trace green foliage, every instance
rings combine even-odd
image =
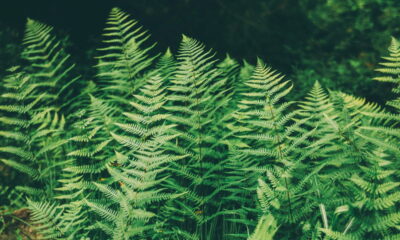
[[[1,202],[8,206],[0,209],[0,219],[11,209],[26,207],[30,214],[29,223],[40,239],[171,239],[216,240],[247,239],[252,240],[283,239],[398,239],[400,219],[399,138],[398,98],[388,103],[397,113],[362,98],[334,90],[326,91],[317,80],[303,101],[288,101],[293,86],[291,82],[260,60],[253,66],[245,62],[241,64],[228,56],[222,61],[215,58],[215,54],[195,39],[184,35],[176,56],[169,49],[163,54],[151,56],[146,34],[128,15],[115,7],[110,14],[104,34],[104,47],[99,50],[97,74],[94,80],[85,82],[73,74],[74,65],[70,63],[61,43],[51,34],[52,28],[33,20],[27,21],[22,58],[26,64],[9,69],[9,75],[3,79],[0,103],[0,137],[1,167],[11,172],[0,188]],[[377,71],[385,75],[375,79],[395,83],[394,93],[399,94],[399,43],[394,38],[385,61]]]
[[[377,85],[371,80],[375,76],[372,70],[377,67],[379,55],[384,52],[391,34],[399,34],[398,22],[399,2],[387,0],[329,0],[325,1],[301,0],[299,2],[301,11],[310,23],[310,32],[305,43],[298,49],[290,48],[299,58],[292,77],[296,84],[296,90],[295,99],[299,99],[312,85],[314,81],[320,81],[324,87],[360,95],[383,104],[391,96],[387,94],[387,85]]]
[[[68,63],[69,56],[63,50],[60,43],[51,34],[52,28],[38,22],[28,19],[24,39],[24,49],[21,57],[27,62],[26,66],[10,68],[10,76],[4,79],[4,88],[6,89],[2,95],[0,110],[3,114],[1,118],[1,136],[5,139],[0,148],[3,163],[31,177],[23,179],[29,183],[33,180],[37,180],[55,187],[61,164],[67,160],[62,155],[63,147],[68,141],[64,136],[67,129],[65,127],[66,122],[65,115],[72,111],[74,96],[73,84],[78,78],[72,77],[70,73],[74,66]],[[48,190],[47,194],[52,197],[52,189],[41,189]],[[41,186],[36,183],[36,187]],[[33,193],[32,189],[28,192]]]
[[[273,238],[278,227],[277,228],[276,222],[272,215],[265,215],[260,218],[260,219],[254,232],[248,239],[249,240],[273,240]]]

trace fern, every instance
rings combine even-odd
[[[274,235],[277,230],[277,227],[276,222],[272,215],[265,215],[260,218],[255,231],[252,236],[247,239],[250,240],[273,240]]]
[[[245,82],[248,89],[240,94],[244,97],[239,103],[237,112],[235,112],[236,124],[236,135],[238,140],[233,139],[232,153],[233,157],[231,161],[241,179],[245,179],[246,189],[254,189],[260,175],[268,171],[273,188],[277,193],[275,197],[279,198],[280,206],[275,205],[282,213],[276,218],[284,222],[293,222],[304,216],[305,212],[309,211],[312,206],[306,205],[302,213],[296,205],[301,203],[295,195],[304,189],[299,185],[297,187],[297,177],[292,174],[301,169],[301,161],[305,158],[298,153],[298,147],[305,143],[308,137],[306,133],[295,138],[293,133],[297,133],[301,129],[302,121],[295,122],[296,111],[285,114],[292,103],[288,102],[279,103],[281,99],[290,91],[291,87],[288,81],[281,81],[284,77],[269,68],[268,69],[260,59],[250,79]],[[243,205],[237,209],[255,208],[253,202],[247,192],[243,191],[236,187],[231,198],[236,200]],[[251,219],[251,212],[246,213],[239,213],[246,219]],[[246,225],[252,227],[251,222],[247,220]]]
[[[138,235],[143,236],[145,230],[149,230],[155,227],[162,227],[163,228],[152,234],[168,233],[168,226],[163,227],[157,223],[147,223],[155,214],[149,211],[152,204],[170,199],[175,196],[173,192],[168,193],[159,187],[165,181],[166,177],[164,173],[168,164],[183,158],[184,156],[173,155],[165,153],[165,145],[178,136],[170,130],[175,126],[170,124],[166,124],[166,119],[170,116],[167,114],[161,114],[160,110],[165,101],[165,87],[162,86],[164,81],[159,75],[148,79],[146,83],[140,91],[141,94],[134,95],[135,101],[130,102],[134,109],[133,112],[124,113],[127,119],[127,123],[114,123],[118,128],[120,133],[111,133],[114,139],[125,147],[121,152],[116,152],[115,164],[112,163],[107,167],[113,182],[117,182],[122,190],[115,190],[114,187],[101,184],[95,182],[96,187],[111,200],[115,203],[119,205],[118,210],[113,210],[103,205],[97,204],[89,201],[87,204],[96,212],[111,223],[110,228],[115,229],[110,235],[115,239],[126,239],[132,236]],[[144,231],[137,231],[140,229]]]
[[[141,28],[137,26],[137,22],[129,19],[129,15],[117,8],[113,8],[110,13],[103,35],[104,39],[103,41],[104,47],[98,49],[100,55],[96,58],[100,61],[96,66],[100,72],[97,75],[100,85],[102,98],[110,99],[113,104],[119,105],[128,103],[123,99],[136,90],[143,82],[142,74],[144,69],[148,68],[152,63],[155,57],[149,57],[148,53],[152,49],[154,45],[144,47],[149,36]]]
[[[385,82],[389,82],[395,84],[395,88],[394,86],[393,91],[397,96],[400,92],[399,85],[400,82],[399,77],[400,56],[400,45],[397,39],[392,37],[390,46],[388,47],[389,52],[389,56],[382,58],[386,61],[379,64],[383,67],[375,69],[383,75],[376,78],[375,76],[374,80]],[[395,99],[387,103],[391,106],[399,110],[399,99]]]
[[[171,151],[191,156],[173,164],[174,178],[173,186],[183,192],[189,192],[185,201],[175,201],[173,209],[183,215],[175,218],[182,223],[176,223],[180,228],[190,234],[196,232],[200,239],[208,239],[218,231],[218,223],[221,219],[221,203],[217,200],[221,195],[224,188],[223,182],[220,176],[223,170],[223,165],[225,160],[224,145],[222,141],[218,141],[219,137],[217,129],[223,128],[224,115],[223,110],[228,105],[230,97],[229,89],[225,85],[229,79],[221,75],[221,71],[217,67],[211,51],[206,51],[204,46],[196,40],[183,35],[179,52],[177,56],[177,65],[175,74],[171,76],[168,99],[168,104],[163,108],[171,115],[170,119],[172,123],[177,125],[176,132],[179,136],[175,145],[170,146]],[[188,228],[188,221],[193,222],[192,227]]]
[[[35,230],[39,232],[43,237],[40,239],[75,239],[76,233],[80,231],[79,225],[83,222],[82,221],[79,214],[80,210],[80,206],[66,210],[60,207],[53,203],[47,202],[34,202],[28,199],[28,206],[31,212],[31,221],[33,222]]]
[[[74,66],[68,62],[69,56],[63,50],[61,45],[51,33],[52,28],[34,20],[28,19],[24,39],[24,49],[21,57],[28,63],[25,67],[11,69],[11,75],[5,86],[9,91],[3,94],[4,103],[0,108],[4,112],[3,125],[10,126],[7,131],[2,131],[2,137],[9,139],[3,143],[9,144],[0,148],[4,154],[4,163],[28,175],[33,179],[41,181],[48,186],[47,191],[48,196],[52,196],[52,190],[55,186],[60,166],[64,161],[62,157],[63,147],[68,141],[63,137],[66,121],[64,115],[73,109],[69,101],[74,99],[74,92],[72,87],[79,78],[72,76]]]
[[[191,239],[195,240],[268,239],[399,239],[400,207],[399,149],[400,133],[398,112],[398,98],[388,102],[388,109],[360,97],[332,90],[326,91],[317,81],[304,99],[296,102],[285,100],[293,88],[291,81],[259,60],[255,66],[235,60],[228,55],[221,61],[199,41],[183,35],[177,54],[168,49],[158,56],[146,32],[122,10],[115,8],[110,12],[104,31],[102,44],[97,53],[96,75],[93,81],[84,81],[76,75],[74,66],[49,26],[29,19],[26,25],[21,66],[10,68],[1,85],[0,110],[0,171],[3,179],[0,190],[0,221],[9,220],[14,208],[26,208],[30,215],[29,223],[40,239]],[[394,83],[394,94],[399,94],[399,43],[393,37],[389,53],[377,70],[381,75],[376,80]]]

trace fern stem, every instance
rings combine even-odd
[[[195,74],[194,63],[192,59],[190,57],[190,63],[192,67],[191,72],[192,72],[192,76],[193,82],[192,80],[193,85],[193,89],[195,94],[196,102],[197,114],[198,134],[198,142],[197,146],[199,151],[199,155],[200,169],[200,174],[203,179],[204,175],[203,169],[202,142],[202,131],[201,118],[199,106],[199,98],[196,83],[197,76]],[[206,235],[207,229],[206,223],[204,223],[200,225],[200,239],[203,240]],[[202,201],[200,208],[202,215],[203,218],[205,214],[205,206],[203,202]],[[202,196],[204,195],[203,188],[200,188],[200,195]]]
[[[278,143],[279,156],[282,160],[283,156],[283,151],[281,145],[281,138],[278,132],[276,125],[276,121],[275,115],[272,109],[272,105],[271,105],[269,97],[267,95],[267,99],[269,102],[269,104],[268,104],[272,119],[274,120],[273,125],[273,129],[276,134],[277,141]],[[289,205],[289,213],[291,221],[292,222],[294,222],[294,218],[293,217],[291,200],[290,193],[289,185],[287,179],[287,177],[284,177],[285,185],[287,191],[286,193]]]
[[[324,226],[325,229],[328,229],[329,227],[326,211],[325,205],[322,203],[320,203],[319,206],[321,214],[322,219]],[[315,175],[314,174],[314,179],[317,189],[317,194],[318,198],[321,198],[321,194],[319,189],[317,179]]]
[[[355,217],[351,218],[349,222],[346,226],[345,230],[343,231],[343,235],[345,235],[351,227],[353,223],[355,218],[353,218]]]

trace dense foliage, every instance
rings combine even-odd
[[[0,85],[0,172],[2,181],[0,187],[0,232],[15,231],[21,238],[50,239],[197,239],[201,240],[236,239],[262,240],[277,239],[400,239],[400,176],[398,172],[400,155],[399,98],[391,99],[386,107],[339,91],[325,90],[317,80],[301,101],[290,101],[293,85],[285,76],[270,68],[260,58],[254,66],[246,62],[242,64],[228,56],[221,61],[215,58],[215,53],[193,38],[183,35],[178,52],[174,55],[169,49],[160,54],[154,54],[154,45],[145,31],[123,11],[115,7],[110,13],[102,38],[102,45],[96,52],[96,78],[88,81],[76,75],[76,68],[61,41],[54,36],[52,28],[35,20],[27,19],[20,65],[10,68]],[[400,43],[393,37],[388,56],[384,58],[374,80],[394,83],[393,93],[396,97],[400,92]],[[15,221],[27,224],[30,228],[11,228]],[[21,211],[25,211],[27,216],[21,217]]]
[[[17,63],[18,45],[22,36],[26,16],[55,26],[55,34],[65,36],[66,48],[77,65],[76,69],[86,78],[92,79],[95,73],[94,69],[96,49],[101,41],[101,33],[104,21],[111,7],[117,5],[141,21],[145,28],[150,30],[154,39],[160,40],[155,48],[155,52],[161,52],[169,46],[176,53],[181,33],[185,33],[202,41],[217,51],[217,57],[222,59],[227,51],[234,59],[245,59],[255,65],[257,56],[267,61],[269,65],[285,73],[294,82],[294,91],[286,98],[299,101],[317,80],[327,89],[333,89],[361,96],[381,104],[390,98],[390,84],[375,84],[372,78],[380,56],[384,53],[392,35],[399,36],[400,32],[400,1],[391,0],[254,0],[250,2],[246,0],[175,0],[171,1],[159,0],[118,0],[114,1],[102,0],[93,1],[61,0],[56,3],[51,0],[43,0],[37,1],[23,0],[21,1],[8,1],[7,7],[0,8],[0,56],[7,61],[0,61],[0,77],[4,74],[3,70]]]

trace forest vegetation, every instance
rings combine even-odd
[[[168,49],[156,54],[155,44],[147,31],[127,13],[117,7],[110,11],[102,36],[102,45],[95,52],[94,78],[89,80],[79,75],[76,64],[51,26],[29,18],[26,23],[19,64],[8,69],[0,85],[0,239],[69,239],[88,240],[111,239],[118,240],[143,239],[231,240],[236,239],[265,240],[321,239],[328,240],[400,239],[400,97],[400,42],[393,37],[386,53],[373,73],[376,85],[387,83],[392,85],[391,99],[382,105],[358,96],[324,86],[316,80],[303,97],[291,97],[295,83],[259,57],[254,65],[228,56],[219,60],[214,51],[190,36],[182,35],[177,52]]]

